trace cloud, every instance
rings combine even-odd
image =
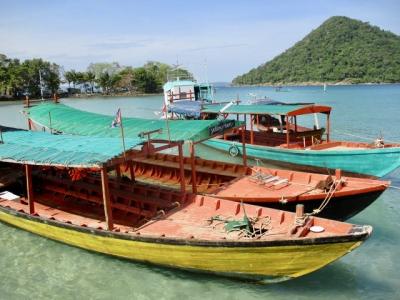
[[[248,44],[243,43],[239,43],[237,44],[233,44],[219,45],[215,46],[201,47],[193,48],[185,50],[187,52],[193,52],[207,50],[214,50],[230,48],[248,47],[250,45]]]
[[[102,42],[90,44],[86,45],[90,48],[111,49],[119,49],[136,48],[140,48],[148,46],[153,40],[151,39],[143,39],[141,40],[106,40]]]

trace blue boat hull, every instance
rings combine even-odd
[[[325,172],[328,170],[340,169],[349,174],[363,175],[369,177],[383,177],[400,166],[400,147],[352,150],[353,149],[345,150],[297,150],[255,145],[246,144],[246,153],[249,158],[257,158],[275,165],[290,168],[294,170]],[[226,152],[229,156],[229,150],[235,142],[217,139],[212,139],[202,143],[208,146]],[[237,143],[239,151],[239,155],[241,155],[242,149],[241,144]]]

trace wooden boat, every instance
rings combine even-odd
[[[336,141],[330,141],[330,127],[329,118],[332,107],[310,104],[273,104],[269,105],[232,105],[224,110],[223,114],[226,119],[229,115],[244,116],[251,116],[250,129],[242,133],[238,130],[215,139],[205,141],[204,144],[232,155],[242,154],[236,145],[243,135],[246,143],[246,156],[260,159],[270,164],[295,170],[318,172],[334,171],[339,168],[349,175],[360,175],[368,177],[383,177],[400,166],[400,144],[387,144],[382,139],[378,139],[372,144],[356,142]],[[313,129],[297,126],[297,117],[307,115],[315,115],[324,113],[327,117],[326,129],[320,127],[317,118]],[[259,120],[267,115],[277,116],[277,121],[281,120],[279,126],[262,126]],[[215,114],[222,110],[223,105],[206,105],[202,111],[203,115]],[[265,131],[254,131],[254,123]],[[325,132],[326,139],[321,138]]]
[[[324,205],[323,211],[319,211],[320,216],[341,220],[346,220],[361,211],[377,199],[390,183],[385,181],[364,180],[357,178],[337,176],[332,178],[326,175],[284,171],[267,168],[251,168],[233,164],[229,164],[206,160],[196,158],[194,143],[190,143],[190,157],[183,160],[185,171],[185,184],[193,186],[189,191],[226,199],[251,203],[292,211],[298,203],[304,204],[308,213]],[[100,126],[96,120],[102,120],[102,124],[111,123],[112,117],[109,117],[81,111],[60,104],[54,105],[47,104],[31,108],[29,114],[31,127],[33,122],[44,125],[50,111],[53,116],[52,130],[67,133],[79,133],[88,134],[85,130],[93,134],[103,135],[110,134],[104,126]],[[134,159],[134,174],[138,179],[159,184],[180,188],[180,164],[178,155],[150,154],[146,158]],[[188,128],[193,121],[171,121],[171,128],[170,141],[178,138],[173,135],[183,136],[177,131],[172,131],[176,122],[185,122]],[[131,136],[138,135],[133,132],[137,127],[128,126],[130,119],[126,118],[124,122],[126,132],[131,132]],[[202,136],[197,142],[204,142],[207,135],[203,133],[198,135],[194,130],[192,136]],[[80,127],[71,126],[70,119],[79,120]],[[202,126],[198,126],[199,130],[204,131]],[[179,128],[185,128],[185,126],[179,124]],[[246,165],[246,156],[242,156]],[[127,169],[125,175],[130,176]],[[329,203],[325,206],[327,199]]]
[[[163,86],[163,102],[162,117],[172,119],[179,118],[183,115],[178,111],[171,111],[170,108],[178,103],[186,107],[185,112],[186,117],[191,119],[198,118],[199,114],[192,110],[192,113],[188,113],[188,108],[194,105],[204,103],[211,103],[214,99],[214,87],[210,84],[205,82],[201,83],[197,82],[192,76],[188,76],[188,74],[182,74],[179,68],[167,73],[167,81]]]
[[[183,179],[181,192],[168,190],[158,186],[144,185],[117,176],[115,180],[110,180],[109,176],[123,161],[128,163],[132,157],[137,157],[138,153],[132,153],[131,149],[143,141],[132,139],[125,140],[126,151],[121,150],[120,140],[88,137],[50,135],[45,133],[20,131],[3,133],[4,139],[0,147],[0,160],[24,166],[26,175],[26,191],[21,191],[15,200],[0,199],[0,221],[50,239],[88,250],[128,259],[171,267],[234,276],[273,280],[284,280],[304,275],[325,266],[358,247],[371,233],[373,228],[314,217],[304,214],[301,205],[295,214],[251,205],[244,205],[230,201],[186,193]],[[165,141],[167,146],[181,149],[182,143],[176,144]],[[146,156],[146,146],[141,154]]]
[[[385,181],[362,178],[342,176],[339,171],[332,176],[328,175],[283,170],[261,167],[245,167],[240,165],[196,158],[195,163],[197,192],[206,195],[239,202],[245,202],[288,211],[295,211],[296,204],[304,204],[306,212],[312,212],[326,204],[322,210],[318,212],[318,216],[340,220],[345,220],[355,215],[373,203],[386,189],[390,185],[390,181]],[[144,158],[133,159],[134,163],[135,178],[140,181],[160,184],[177,189],[180,187],[179,172],[179,156],[161,153],[155,153]],[[191,173],[192,165],[189,157],[185,157],[183,161],[185,172],[186,185],[192,192],[193,186]],[[127,170],[123,166],[121,170]]]

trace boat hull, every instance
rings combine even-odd
[[[331,201],[329,203],[319,214],[318,212],[318,217],[331,219],[335,220],[344,221],[356,215],[365,209],[375,201],[384,191],[377,191],[375,192],[366,193],[352,196],[338,197]],[[287,211],[296,212],[296,204],[303,204],[304,206],[305,212],[310,213],[321,205],[323,200],[319,199],[317,200],[297,201],[285,203],[285,204],[277,202],[261,203],[256,203],[259,205],[271,208],[279,209]]]
[[[159,238],[147,238],[119,233],[105,231],[62,223],[25,214],[6,208],[0,208],[0,221],[53,240],[88,250],[132,260],[165,266],[233,276],[276,281],[284,280],[304,275],[320,268],[339,258],[357,247],[369,236],[371,229],[361,234],[317,239],[292,240],[269,242],[242,243],[225,241],[215,242],[182,240],[178,241]]]
[[[395,147],[355,150],[298,150],[246,144],[246,153],[248,157],[257,158],[281,167],[288,167],[294,170],[305,171],[326,172],[328,168],[331,170],[340,169],[351,175],[365,175],[369,177],[383,177],[400,166],[400,147]],[[212,139],[202,143],[208,146],[226,152],[229,156],[229,149],[234,142],[218,139]],[[241,148],[239,144],[239,149],[241,154]]]

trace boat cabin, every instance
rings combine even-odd
[[[218,114],[222,114],[226,120],[229,115],[235,115],[237,120],[242,119],[248,124],[245,129],[246,144],[291,148],[306,148],[319,144],[324,140],[329,142],[330,136],[330,127],[329,120],[331,107],[307,103],[297,104],[292,104],[276,103],[265,105],[243,105],[238,103],[233,105],[221,104],[217,104],[203,105],[202,114],[206,119],[208,115]],[[298,116],[312,115],[314,119],[314,124],[312,128],[303,127],[298,124]],[[326,115],[326,128],[320,126],[318,114],[322,114]],[[232,133],[221,137],[228,140],[237,138],[238,132],[233,131]]]
[[[174,103],[184,101],[190,101],[213,102],[213,88],[211,84],[205,83],[198,83],[192,79],[184,79],[177,77],[176,79],[169,81],[163,85],[164,95],[164,103],[166,107]]]

